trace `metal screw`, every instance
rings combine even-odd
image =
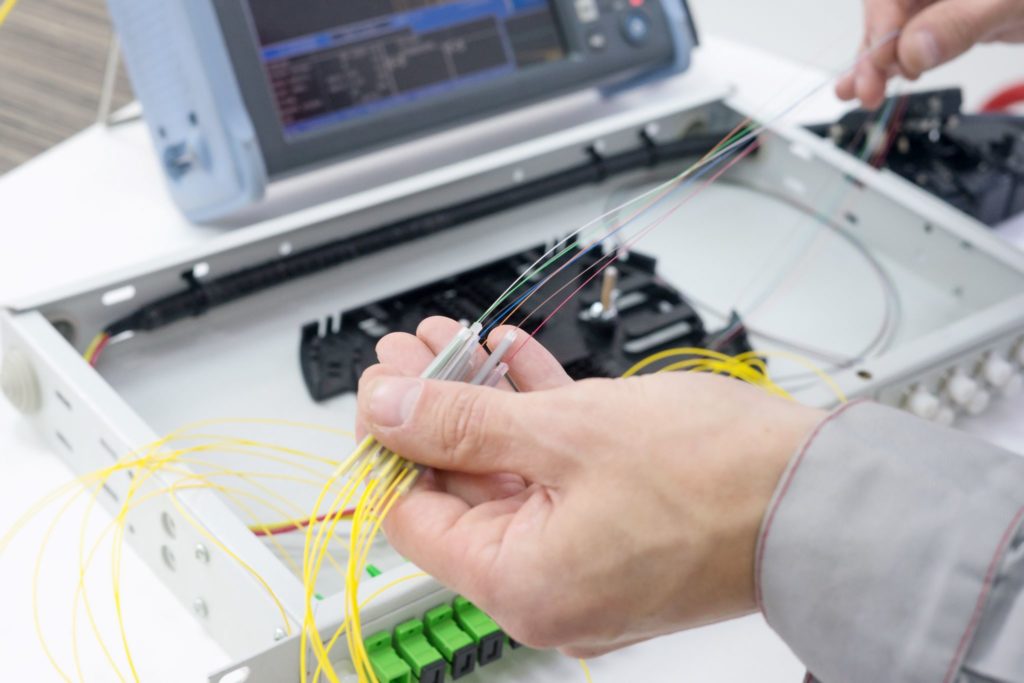
[[[210,559],[210,555],[209,550],[202,544],[200,543],[196,545],[194,554],[196,559],[203,563],[209,563]]]
[[[193,607],[194,613],[198,616],[202,618],[206,618],[209,614],[209,610],[207,605],[202,598],[196,598],[193,602]]]
[[[282,640],[286,637],[286,633],[283,628],[277,627],[274,631],[273,637],[276,642]]]

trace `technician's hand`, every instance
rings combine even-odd
[[[923,73],[957,57],[977,43],[999,41],[1024,42],[1024,0],[865,0],[866,29],[862,51],[871,48],[899,29],[899,36],[860,61],[852,73],[841,79],[837,86],[837,95],[846,100],[858,98],[869,108],[875,108],[884,101],[885,85],[889,78],[897,74],[913,80]]]
[[[773,397],[737,381],[697,374],[661,375],[624,380],[570,381],[552,357],[533,341],[513,359],[511,376],[524,394],[414,378],[455,332],[455,322],[434,318],[423,324],[417,335],[390,335],[377,347],[382,364],[366,372],[358,396],[363,425],[394,451],[432,468],[395,507],[384,525],[389,539],[399,552],[492,615],[512,637],[532,647],[557,647],[574,656],[592,656],[658,635],[755,611],[753,566],[756,540],[762,517],[786,463],[823,414]]]

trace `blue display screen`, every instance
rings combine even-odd
[[[352,119],[363,117],[502,77],[534,65],[564,59],[566,50],[548,0],[290,0],[250,0],[250,8],[259,37],[261,55],[286,135],[299,135],[324,129]]]

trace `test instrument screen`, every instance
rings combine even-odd
[[[298,136],[426,98],[435,97],[537,65],[565,59],[567,49],[549,0],[310,0],[302,2],[275,0],[247,0],[259,41],[261,57],[286,137]]]

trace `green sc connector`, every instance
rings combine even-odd
[[[454,600],[454,618],[463,631],[472,638],[478,649],[477,657],[479,664],[484,666],[502,657],[503,651],[505,636],[498,624],[481,610],[465,598],[460,596]]]
[[[385,631],[381,631],[365,639],[365,644],[369,660],[379,683],[412,683],[412,672],[409,666],[391,646],[391,634]]]
[[[454,619],[454,611],[450,605],[442,605],[427,612],[424,618],[424,628],[428,641],[439,651],[450,666],[452,678],[457,679],[472,672],[475,667],[477,646],[473,639],[459,628]]]
[[[441,653],[430,644],[424,633],[424,627],[421,621],[413,619],[396,626],[394,633],[394,648],[412,669],[413,680],[419,683],[444,683],[447,665]]]

